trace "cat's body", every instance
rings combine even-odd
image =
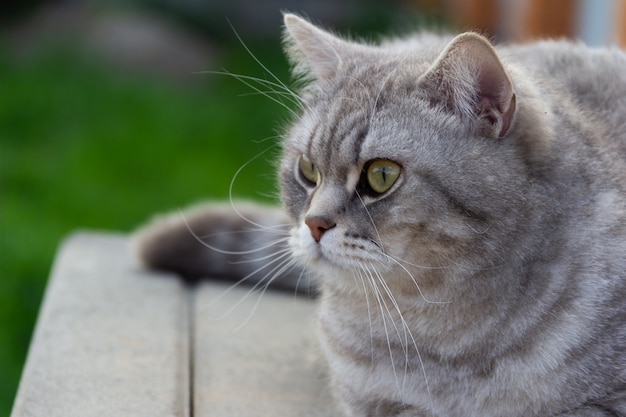
[[[494,49],[479,35],[465,34],[453,39],[430,35],[373,47],[345,42],[289,14],[286,19],[289,48],[298,73],[313,80],[302,90],[302,114],[286,134],[279,174],[284,211],[248,208],[245,217],[270,228],[256,238],[284,250],[286,232],[291,253],[320,280],[319,335],[337,392],[349,416],[626,416],[626,54],[616,49],[595,50],[562,41]],[[189,223],[173,219],[153,224],[138,234],[140,254],[148,265],[212,274],[216,257],[207,263],[200,245],[193,248],[190,230],[205,237],[230,215],[208,206],[192,214]],[[248,250],[240,245],[225,246],[216,238],[207,243],[230,251]],[[247,227],[231,213],[228,230],[243,230]],[[283,270],[279,261],[268,268],[270,275]],[[188,255],[184,262],[177,261],[182,251]]]

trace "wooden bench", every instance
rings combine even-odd
[[[187,286],[175,276],[142,270],[131,257],[127,237],[113,234],[79,232],[70,236],[59,250],[46,291],[11,417],[42,416],[50,417],[129,416],[137,417],[270,416],[300,417],[337,415],[327,387],[327,382],[314,337],[314,302],[291,294],[269,290],[262,294],[249,294],[250,288],[240,286],[229,290],[231,284],[207,281],[195,286]]]

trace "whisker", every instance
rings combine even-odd
[[[379,282],[392,303],[400,319],[403,329],[405,344],[403,348],[405,352],[405,373],[403,383],[403,389],[406,383],[407,374],[409,369],[409,359],[408,338],[410,338],[418,358],[424,379],[431,408],[431,413],[434,417],[434,408],[430,386],[424,363],[418,346],[409,326],[404,317],[397,301],[391,290],[380,273],[376,269],[373,265],[371,266],[375,273]]]
[[[278,77],[263,64],[249,48],[243,40],[230,21],[228,22],[236,37],[243,47],[258,65],[264,70],[286,91],[291,91],[295,97],[298,95],[292,90]]]
[[[403,347],[405,355],[405,371],[403,383],[403,387],[405,386],[409,368],[410,368],[409,341],[409,336],[411,340],[414,348],[419,356],[419,349],[407,322],[405,320],[397,300],[391,291],[391,290],[380,273],[372,266],[382,287],[392,303],[396,311],[397,312],[403,328],[404,339],[404,343]],[[424,371],[424,375],[427,384],[427,378]]]
[[[378,239],[378,242],[373,242],[380,246],[382,253],[385,254],[385,250],[382,239],[374,221],[367,207],[359,193],[356,189],[356,194],[360,201],[365,211],[368,216],[376,234]]]
[[[396,299],[393,295],[391,291],[380,273],[376,269],[372,264],[368,270],[372,270],[374,273],[372,277],[373,278],[375,277],[378,282],[391,302],[394,308],[398,314],[400,318],[402,323],[405,324],[401,311]],[[401,338],[400,331],[393,320],[392,316],[390,314],[390,319],[392,320],[397,336]],[[405,356],[408,357],[406,346],[403,346],[403,350],[405,351]],[[403,332],[405,335],[405,341],[406,339],[406,324]],[[388,305],[385,303],[386,307]],[[387,310],[389,313],[391,311]]]
[[[454,266],[453,262],[449,265],[430,266],[418,264],[405,260],[393,255],[386,253],[382,255],[392,258],[396,261],[410,266],[425,270],[441,270],[448,269]]]
[[[385,311],[386,311],[397,333],[399,332],[391,315],[391,313],[379,289],[375,279],[368,267],[366,268],[366,272],[370,278],[369,281],[373,289],[374,294],[379,305],[381,317],[383,323],[383,327],[386,335],[387,345],[395,381],[397,386],[398,392],[402,393],[395,365],[395,361],[387,324],[387,320],[385,317]]]
[[[258,252],[263,251],[271,247],[287,241],[289,237],[284,237],[279,239],[275,239],[264,245],[259,247],[245,251],[230,251],[221,249],[210,244],[202,240],[212,236],[220,235],[221,233],[206,235],[202,237],[196,234],[191,227],[188,222],[186,216],[181,212],[182,217],[185,224],[188,230],[193,237],[197,241],[202,245],[207,248],[218,253],[228,255],[244,255],[253,254]],[[225,233],[230,233],[228,232],[222,232]]]
[[[272,93],[288,95],[292,100],[293,104],[301,104],[302,98],[299,96],[292,90],[281,83],[280,84],[266,79],[247,75],[233,73],[224,69],[220,71],[212,70],[198,72],[202,74],[223,75],[228,76],[236,79],[240,81],[245,80],[258,83],[269,87],[273,87],[283,91],[271,90]]]
[[[262,282],[267,280],[267,277],[271,275],[276,271],[281,268],[282,265],[291,264],[291,266],[295,265],[295,261],[290,257],[288,253],[284,253],[284,254],[277,256],[276,259],[272,260],[251,272],[241,279],[237,281],[226,289],[213,299],[205,308],[209,307],[226,295],[250,279],[255,275],[274,264],[278,263],[278,265],[274,266],[271,270],[267,272],[260,278],[256,282],[247,293],[221,315],[217,319],[221,319],[230,313],[254,292]],[[275,276],[270,282],[276,278]]]
[[[424,301],[429,304],[449,304],[452,302],[446,301],[435,301],[428,299],[421,289],[414,275],[398,260],[393,256],[389,254],[384,253],[381,248],[380,254],[382,255],[392,263],[398,265],[411,279],[417,289],[419,294]],[[362,249],[359,250],[367,257],[372,255],[369,252]],[[432,267],[434,268],[426,267],[419,267],[425,269],[443,269],[440,267]]]
[[[360,279],[363,288],[367,309],[370,334],[371,358],[371,363],[374,364],[374,336],[372,322],[372,315],[368,292],[364,277],[362,271],[365,270],[365,266],[359,262],[359,267],[354,269]]]
[[[273,230],[278,233],[288,235],[289,231],[285,229],[292,227],[291,224],[279,224],[270,226],[264,225],[263,229],[258,228],[254,227],[247,228],[240,230],[225,230],[217,232],[201,235],[197,235],[198,238],[203,239],[207,239],[220,236],[238,235],[245,234],[261,233],[266,232],[269,230]],[[183,217],[185,216],[184,211],[178,211]]]
[[[242,219],[252,225],[262,230],[268,230],[268,227],[253,221],[244,216],[236,206],[233,197],[233,192],[234,184],[240,173],[249,165],[257,159],[264,155],[271,149],[275,146],[271,146],[266,149],[260,152],[242,165],[243,166],[239,167],[233,176],[229,185],[229,199],[231,206],[236,214]]]
[[[258,90],[254,92],[244,93],[239,94],[240,97],[244,97],[260,95],[267,96],[267,94],[271,94],[288,99],[289,99],[289,101],[295,104],[298,104],[294,98],[291,94],[287,92],[283,92],[272,90]]]
[[[411,279],[417,289],[420,296],[426,303],[439,305],[446,304],[450,304],[452,301],[435,301],[428,299],[422,291],[413,274],[409,270],[393,257],[387,254],[385,254],[387,258],[397,265],[407,273]]]
[[[295,118],[298,114],[293,109],[286,104],[270,94],[275,92],[273,91],[267,92],[262,90],[246,80],[248,78],[252,78],[258,82],[258,79],[254,78],[255,77],[241,76],[233,73],[223,72],[224,75],[229,75],[236,79],[246,86],[269,99],[274,102],[287,109]]]
[[[245,264],[259,262],[269,259],[277,255],[290,254],[291,254],[291,250],[287,248],[280,250],[271,254],[256,258],[244,259],[236,261],[231,261],[230,264],[235,265]]]
[[[294,292],[294,297],[296,297],[300,291],[300,286],[306,272],[305,269],[301,269],[300,273],[297,280],[296,281]],[[307,296],[310,297],[314,296],[315,294],[314,292],[312,293],[312,288],[308,286],[307,291]],[[294,265],[295,267],[298,263],[294,258]],[[313,289],[313,291],[315,291],[315,289]]]
[[[247,298],[253,294],[258,291],[258,287],[271,273],[272,276],[264,285],[253,307],[244,321],[232,331],[236,332],[246,325],[252,317],[256,311],[264,294],[270,286],[272,282],[295,265],[295,260],[290,258],[280,264],[263,277],[263,279],[258,282],[253,287],[242,299],[243,300]]]
[[[460,268],[471,271],[486,271],[498,269],[502,267],[501,265],[495,265],[491,267],[480,267],[470,266],[459,262],[446,256],[443,252],[438,255],[449,261],[449,264],[436,266],[430,266],[417,264],[400,258],[387,253],[383,253],[383,255],[392,258],[396,263],[400,263],[414,267],[426,270],[441,270],[453,268],[453,267]],[[378,242],[371,241],[374,243],[378,245]]]

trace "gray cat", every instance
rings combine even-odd
[[[343,40],[293,15],[286,15],[286,45],[297,75],[307,81],[299,95],[300,114],[285,133],[279,172],[283,210],[246,204],[237,215],[224,206],[210,204],[189,210],[184,219],[177,214],[156,220],[137,233],[139,255],[147,265],[199,275],[234,274],[242,278],[255,271],[265,280],[291,270],[287,285],[311,287],[297,264],[312,272],[320,292],[319,335],[335,389],[347,416],[626,416],[626,54],[618,49],[591,49],[577,43],[549,42],[494,48],[483,37],[470,32],[451,38],[427,34],[374,46]],[[229,264],[235,255],[255,248],[259,249],[258,264]],[[193,232],[224,253],[213,252],[196,243]],[[237,233],[250,228],[253,222],[252,236]]]

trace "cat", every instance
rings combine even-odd
[[[285,14],[285,45],[297,78],[304,81],[298,96],[299,114],[285,132],[278,171],[282,208],[236,203],[238,214],[227,205],[203,204],[181,215],[166,215],[143,227],[136,235],[138,255],[148,267],[174,269],[188,275],[235,274],[238,278],[270,280],[286,272],[286,285],[319,291],[319,341],[332,377],[332,385],[345,416],[477,416],[626,416],[626,53],[616,48],[592,48],[568,41],[544,41],[522,45],[494,46],[481,35],[469,32],[451,38],[427,33],[371,45],[341,38],[293,14]],[[257,247],[260,253],[255,264],[228,263]],[[212,251],[197,243],[197,238],[222,251]]]

